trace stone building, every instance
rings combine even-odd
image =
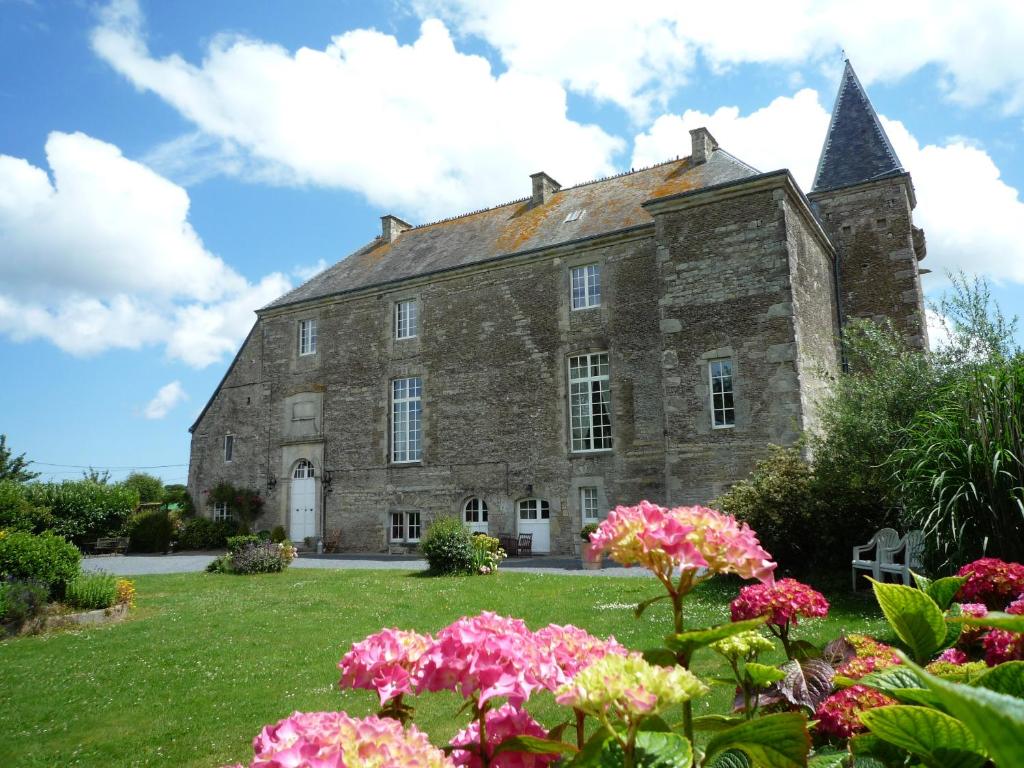
[[[221,480],[262,491],[268,501],[257,528],[281,525],[297,540],[338,530],[346,550],[381,551],[414,544],[432,517],[456,515],[477,531],[533,533],[534,552],[572,552],[583,522],[600,518],[611,506],[646,499],[668,504],[705,503],[747,474],[769,444],[790,444],[816,425],[816,401],[841,369],[838,339],[846,317],[889,317],[913,345],[926,345],[918,262],[924,255],[924,234],[912,225],[913,189],[851,67],[847,64],[812,192],[805,196],[787,170],[761,173],[724,151],[705,128],[693,130],[689,157],[565,189],[545,173],[534,174],[529,198],[418,227],[384,215],[380,237],[258,312],[258,320],[193,428],[189,488],[197,500]],[[220,504],[206,515],[231,515]]]

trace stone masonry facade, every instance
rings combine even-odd
[[[648,499],[665,505],[707,503],[749,472],[770,444],[789,445],[817,425],[816,405],[840,370],[841,323],[848,316],[888,317],[917,345],[925,338],[917,261],[924,248],[911,223],[912,191],[908,175],[805,196],[787,171],[758,173],[720,149],[705,129],[696,129],[690,158],[564,190],[545,174],[535,174],[531,198],[419,228],[387,215],[378,240],[264,309],[193,429],[189,487],[199,507],[211,515],[203,493],[222,481],[259,490],[267,502],[256,529],[294,528],[296,466],[312,465],[316,539],[338,530],[343,551],[382,552],[408,544],[393,537],[393,521],[414,513],[422,530],[437,516],[463,517],[470,499],[486,504],[488,533],[512,535],[524,528],[524,499],[546,503],[549,552],[576,552],[586,495],[602,517],[613,506]],[[573,450],[569,358],[592,353],[606,354],[612,447],[593,451]],[[422,455],[414,462],[394,462],[393,382],[412,377],[422,384]],[[712,411],[712,363],[729,362],[734,410],[729,424],[715,424]],[[600,276],[600,300],[593,308],[573,309],[572,274],[578,267],[594,267]],[[412,302],[419,313],[415,337],[395,338],[396,302]],[[300,355],[300,324],[316,321],[316,351]]]

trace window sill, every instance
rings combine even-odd
[[[614,453],[614,447],[610,448],[595,449],[581,450],[569,450],[570,457],[577,456],[589,456],[599,454],[609,454]]]
[[[713,430],[728,430],[735,429],[736,425],[732,424],[730,425],[712,425]]]
[[[602,305],[598,304],[584,307],[572,307],[570,311],[576,312],[580,312],[589,310],[600,309]]]
[[[413,466],[423,466],[423,460],[401,461],[392,460],[388,466],[400,466],[404,467]]]

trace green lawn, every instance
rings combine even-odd
[[[613,633],[625,645],[639,649],[656,646],[671,626],[665,603],[658,603],[638,621],[631,614],[635,602],[658,594],[660,587],[653,579],[594,578],[506,573],[493,577],[427,579],[404,571],[291,571],[281,574],[245,577],[200,574],[137,577],[138,606],[125,624],[0,642],[0,721],[5,726],[0,746],[0,766],[215,766],[252,757],[249,743],[259,728],[296,710],[344,709],[359,716],[374,711],[375,696],[369,692],[337,690],[337,662],[350,644],[386,625],[432,632],[460,616],[486,610],[522,617],[533,629],[551,622],[576,624],[602,637]],[[808,623],[799,636],[821,643],[843,630],[881,633],[885,627],[870,597],[836,594],[829,620]],[[728,620],[728,602],[735,594],[739,582],[724,580],[706,584],[689,600],[689,625],[708,624]],[[461,727],[466,716],[452,719],[458,704],[453,695],[429,694],[421,699],[416,721],[440,742]],[[531,701],[530,710],[551,725],[556,711],[548,695]],[[697,712],[724,707],[732,692],[721,688],[697,704]],[[711,651],[697,657],[696,672],[706,672],[718,665]]]

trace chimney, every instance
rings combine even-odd
[[[718,143],[706,128],[702,127],[690,130],[691,141],[692,145],[691,156],[693,165],[707,162],[710,158],[713,151],[718,148]]]
[[[555,192],[559,191],[561,185],[544,172],[539,172],[531,175],[532,187],[531,206],[535,206],[544,204],[552,197]]]
[[[395,216],[391,215],[386,215],[381,217],[382,227],[382,238],[385,242],[390,243],[395,241],[401,233],[411,228],[411,225]]]

